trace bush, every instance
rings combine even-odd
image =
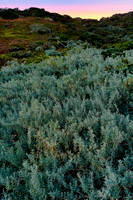
[[[44,20],[47,22],[53,23],[55,21],[53,19],[49,17],[45,17]]]
[[[83,200],[88,199],[92,200],[123,199],[132,200],[132,195],[131,191],[132,183],[132,164],[131,160],[132,150],[132,142],[131,138],[133,128],[132,115],[132,97],[130,92],[127,88],[127,82],[131,81],[129,72],[127,72],[127,79],[125,79],[123,72],[115,73],[106,70],[106,66],[118,66],[123,63],[123,59],[130,63],[133,56],[133,51],[126,51],[124,57],[109,58],[104,60],[100,50],[94,48],[83,50],[80,46],[69,51],[67,56],[58,58],[54,58],[38,64],[22,65],[15,62],[9,67],[3,67],[0,73],[0,80],[1,82],[0,93],[0,163],[1,199],[17,199],[52,200],[71,199],[75,200],[79,199]]]
[[[0,11],[0,17],[2,17],[4,19],[15,19],[19,18],[19,15],[14,11],[16,10],[10,9],[3,9],[1,10]]]
[[[61,56],[62,55],[61,52],[55,50],[57,49],[53,46],[51,47],[47,50],[45,50],[45,54],[49,56]]]
[[[71,40],[67,42],[67,48],[69,48],[76,47],[78,45],[72,40]]]
[[[45,24],[33,24],[30,26],[31,32],[36,33],[44,34],[49,33],[51,33],[51,30],[48,28],[43,25]]]
[[[43,47],[39,46],[35,48],[35,51],[41,51],[39,52],[43,51]]]

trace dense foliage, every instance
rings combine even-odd
[[[48,32],[50,33],[52,31],[43,25],[45,24],[32,24],[31,28],[30,26],[31,32],[36,33],[37,32],[41,34],[44,34]]]
[[[115,200],[117,199],[132,200],[132,195],[131,191],[133,178],[132,167],[132,142],[133,118],[132,107],[133,109],[132,82],[133,78],[131,74],[125,66],[133,65],[133,50],[125,51],[123,56],[104,58],[100,50],[95,48],[85,49],[77,47],[68,52],[68,55],[64,57],[54,57],[44,62],[37,64],[21,65],[14,61],[11,66],[2,68],[0,75],[1,86],[0,87],[0,173],[0,181],[1,189],[0,198],[3,200],[8,199],[17,200],[21,199],[48,200],[52,199],[57,200],[65,199],[82,200]]]
[[[110,17],[106,18],[101,18],[99,21],[95,19],[89,19],[73,18],[67,15],[61,15],[57,13],[51,13],[43,9],[31,7],[22,11],[17,8],[11,9],[10,8],[0,9],[0,68],[4,65],[8,65],[8,61],[18,58],[20,64],[24,62],[27,64],[34,62],[38,63],[43,60],[46,56],[44,53],[45,50],[48,50],[51,46],[55,46],[59,52],[63,55],[67,50],[66,46],[69,48],[74,47],[79,39],[83,43],[88,43],[89,46],[94,47],[100,48],[105,50],[104,55],[107,56],[122,54],[122,51],[127,50],[133,49],[133,12],[122,14],[116,14]],[[39,45],[44,51],[34,51]],[[57,51],[56,53],[47,53],[50,55],[57,55]],[[27,57],[27,52],[31,54]]]

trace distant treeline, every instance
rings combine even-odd
[[[30,17],[28,16],[37,17],[49,17],[54,18],[55,21],[60,21],[64,19],[66,20],[70,20],[71,22],[72,18],[71,17],[67,15],[63,15],[63,16],[59,14],[55,13],[51,13],[42,8],[43,9],[32,7],[31,8],[23,10],[24,11],[17,9],[19,8],[13,8],[15,9],[8,8],[0,9],[0,17],[2,17],[4,19],[16,19],[20,17]]]
[[[83,21],[98,22],[98,20],[94,19],[89,19],[73,18],[68,15],[61,15],[57,13],[51,13],[42,8],[31,7],[31,8],[23,10],[19,10],[18,8],[10,9],[12,8],[0,8],[0,17],[2,17],[4,19],[16,19],[20,17],[26,17],[30,16],[35,17],[47,17],[54,18],[55,21],[60,21],[65,22],[67,21],[71,22],[75,19],[78,19]],[[121,14],[116,14],[111,17],[105,18],[104,17],[99,20],[101,21],[110,21],[119,20],[123,18],[123,19],[128,18],[132,18],[133,16],[133,10],[132,12]]]

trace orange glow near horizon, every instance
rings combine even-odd
[[[82,5],[78,6],[45,6],[45,9],[51,12],[56,12],[60,14],[65,15],[65,14],[75,18],[76,17],[78,17],[88,19],[98,19],[98,20],[102,18],[103,17],[109,17],[115,14],[120,13],[125,13],[131,11],[132,11],[130,6],[128,5],[123,7],[123,5],[116,6],[108,5]]]
[[[39,7],[40,8],[44,8],[46,11],[58,13],[62,15],[68,15],[74,18],[77,17],[88,19],[98,19],[98,20],[102,18],[103,17],[109,17],[115,14],[124,13],[125,13],[129,12],[133,10],[133,6],[132,8],[131,5],[124,5],[104,4],[97,4],[79,5],[70,5],[72,6],[64,5],[42,5],[42,3]],[[29,5],[28,4],[24,6],[18,6],[20,10],[22,10],[27,9],[34,6]],[[8,5],[6,7],[10,8],[14,8],[17,6],[8,6]],[[36,7],[38,7],[39,6],[35,6]]]

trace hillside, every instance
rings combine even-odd
[[[31,8],[27,10],[21,11],[17,9],[10,9],[0,10],[0,115],[0,200],[47,200],[133,200],[133,173],[132,169],[133,165],[132,159],[133,151],[133,54],[133,12],[122,14],[117,14],[109,18],[103,18],[99,21],[95,20],[77,18],[73,19],[68,16],[62,16],[56,13],[49,13],[43,9]]]
[[[125,50],[133,49],[133,12],[122,14],[116,14],[109,18],[103,18],[100,20],[85,19],[77,18],[71,18],[70,16],[66,15],[63,16],[56,13],[52,13],[48,12],[43,9],[35,8],[31,8],[23,11],[16,9],[0,9],[0,66],[6,65],[7,61],[14,59],[14,58],[19,60],[19,62],[31,63],[32,61],[37,62],[44,60],[48,56],[43,52],[53,46],[61,53],[57,53],[57,55],[65,54],[69,49],[77,44],[83,43],[87,46],[92,47],[96,47],[106,50],[102,53],[106,56],[114,54],[121,54],[122,51]]]

